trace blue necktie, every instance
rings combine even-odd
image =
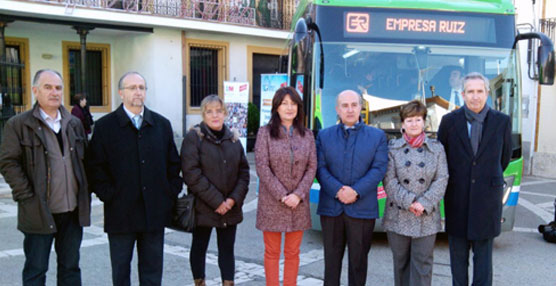
[[[135,115],[133,118],[133,122],[136,128],[139,130],[141,126],[141,116],[139,115]]]

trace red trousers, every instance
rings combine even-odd
[[[293,232],[285,232],[284,255],[284,267],[283,286],[297,286],[297,278],[300,259],[299,261],[300,246],[303,235],[303,231],[297,231]],[[263,232],[265,248],[264,263],[266,282],[266,286],[279,286],[279,262],[281,251],[282,232]]]

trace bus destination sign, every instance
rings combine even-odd
[[[403,39],[412,40],[426,39],[431,40],[453,41],[494,43],[496,39],[494,19],[482,16],[463,16],[424,14],[393,13],[381,12],[348,12],[344,12],[344,37],[349,38]]]

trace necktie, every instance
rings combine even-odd
[[[139,130],[141,126],[141,119],[140,115],[135,115],[133,118],[133,122],[136,128]]]
[[[458,104],[456,105],[460,106],[463,106],[463,101],[462,103],[461,95],[458,91],[454,91],[454,95],[457,99]]]

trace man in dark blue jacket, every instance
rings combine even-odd
[[[362,104],[362,98],[356,91],[346,90],[337,95],[336,110],[340,119],[340,123],[319,132],[316,143],[317,147],[318,161],[317,178],[321,186],[317,213],[321,216],[325,261],[325,270],[324,285],[340,285],[342,262],[346,243],[349,251],[349,273],[348,278],[350,286],[362,286],[366,284],[368,253],[370,249],[375,220],[378,216],[377,185],[383,178],[386,172],[388,160],[388,150],[386,137],[382,130],[365,125],[360,119],[360,115]]]
[[[181,164],[173,138],[173,134],[170,122],[162,116],[146,108],[144,104],[147,88],[145,80],[141,75],[135,72],[128,72],[122,76],[119,82],[119,91],[123,104],[116,110],[106,115],[97,121],[89,151],[88,164],[92,190],[104,203],[104,228],[108,235],[112,272],[113,285],[130,285],[130,265],[135,245],[137,242],[139,285],[161,285],[163,260],[164,227],[170,224],[172,206],[175,199],[182,188],[183,182],[180,176]]]
[[[490,108],[486,103],[489,91],[488,79],[478,73],[469,73],[463,80],[464,89],[462,94],[465,103],[464,107],[450,113],[443,117],[438,130],[438,138],[444,146],[447,157],[449,173],[449,180],[445,196],[446,231],[449,239],[450,258],[453,286],[468,285],[469,250],[473,249],[473,285],[492,285],[492,253],[493,239],[501,233],[502,200],[504,184],[503,171],[508,166],[511,155],[511,122],[510,117]]]

